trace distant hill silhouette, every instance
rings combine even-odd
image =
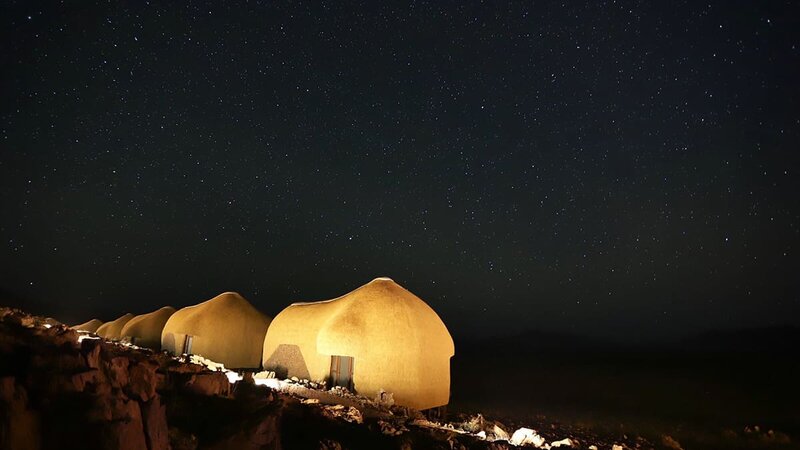
[[[550,353],[556,354],[583,353],[652,352],[724,352],[728,353],[747,352],[779,353],[794,352],[800,345],[800,327],[788,325],[782,326],[708,331],[699,333],[683,338],[659,342],[639,343],[629,343],[571,333],[534,330],[507,336],[480,338],[456,338],[456,355],[492,354],[505,356]]]
[[[629,346],[597,338],[577,334],[548,331],[532,330],[512,335],[483,338],[456,338],[456,355],[481,353],[479,354],[521,355],[535,353],[553,353],[594,352],[608,350],[617,350],[630,348]]]
[[[728,330],[717,330],[700,333],[681,340],[677,344],[678,348],[688,351],[744,352],[796,352],[800,342],[800,327],[788,325],[765,327]]]

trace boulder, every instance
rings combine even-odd
[[[110,379],[114,387],[125,387],[128,383],[128,367],[130,362],[128,358],[121,356],[116,356],[109,361],[107,368]]]
[[[128,372],[128,378],[129,380],[126,391],[130,396],[141,401],[146,402],[156,395],[156,386],[157,382],[156,373],[156,365],[144,362],[131,366]]]
[[[99,369],[100,367],[101,340],[97,339],[86,339],[81,342],[80,351],[85,361],[87,367],[94,369]]]
[[[83,392],[87,390],[87,386],[97,384],[100,382],[102,375],[100,371],[96,369],[89,369],[74,374],[70,377],[70,381],[68,390],[76,392]]]
[[[0,381],[0,448],[26,450],[32,450],[40,448],[41,425],[39,416],[36,411],[31,409],[28,400],[28,395],[26,389],[17,383],[14,377],[2,377]]]
[[[189,392],[199,395],[208,396],[230,396],[230,384],[226,375],[221,372],[206,372],[192,375],[184,385],[184,389]]]
[[[142,418],[139,405],[136,401],[126,400],[122,400],[115,403],[114,419],[103,427],[100,435],[102,448],[111,448],[123,450],[134,450],[147,449]]]
[[[280,449],[281,447],[279,438],[280,434],[278,416],[271,414],[264,414],[255,424],[245,423],[241,430],[221,440],[210,445],[208,448],[217,450],[232,449],[254,450],[267,449]]]
[[[167,450],[169,447],[169,433],[166,412],[166,407],[162,404],[159,396],[153,396],[151,400],[141,404],[141,410],[144,426],[145,439],[149,450]]]

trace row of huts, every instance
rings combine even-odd
[[[424,410],[445,405],[449,402],[450,374],[450,359],[454,354],[454,343],[446,327],[435,311],[419,298],[388,278],[378,278],[347,294],[330,300],[291,304],[271,320],[236,292],[226,292],[200,304],[176,310],[169,306],[138,316],[127,314],[111,322],[103,323],[95,319],[72,328],[93,332],[108,339],[127,340],[139,346],[165,350],[175,354],[197,354],[235,369],[261,369],[274,371],[278,376],[327,381],[332,385],[344,386],[366,396],[375,397],[381,392],[391,392],[397,404]]]

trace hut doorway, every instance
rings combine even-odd
[[[191,335],[186,335],[184,341],[183,348],[183,352],[181,353],[187,354],[191,354],[193,340],[193,336]]]
[[[331,355],[330,377],[332,386],[341,386],[353,390],[353,376],[354,358],[349,356]]]

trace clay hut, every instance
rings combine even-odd
[[[346,386],[363,395],[375,398],[383,391],[392,393],[396,404],[424,410],[448,404],[450,385],[450,359],[454,354],[454,343],[446,327],[434,310],[418,297],[388,278],[379,278],[339,298],[311,303],[295,303],[286,308],[274,318],[265,337],[263,359],[265,369],[275,371],[279,376],[326,380],[333,385]]]
[[[233,369],[260,368],[264,337],[271,319],[260,312],[236,292],[225,292],[205,302],[178,310],[167,321],[161,335],[161,348],[176,354],[188,353],[200,355]]]
[[[161,335],[164,327],[168,319],[176,312],[175,308],[170,306],[166,306],[155,311],[149,313],[136,316],[126,323],[120,334],[122,339],[129,339],[131,343],[141,347],[150,348],[156,350],[161,350]]]
[[[84,323],[72,326],[71,328],[75,330],[87,331],[90,332],[95,333],[100,326],[103,325],[103,322],[95,318],[88,321]]]
[[[97,328],[95,332],[98,336],[108,339],[118,340],[121,336],[121,332],[126,323],[133,318],[133,314],[127,313],[111,322],[107,322]]]

